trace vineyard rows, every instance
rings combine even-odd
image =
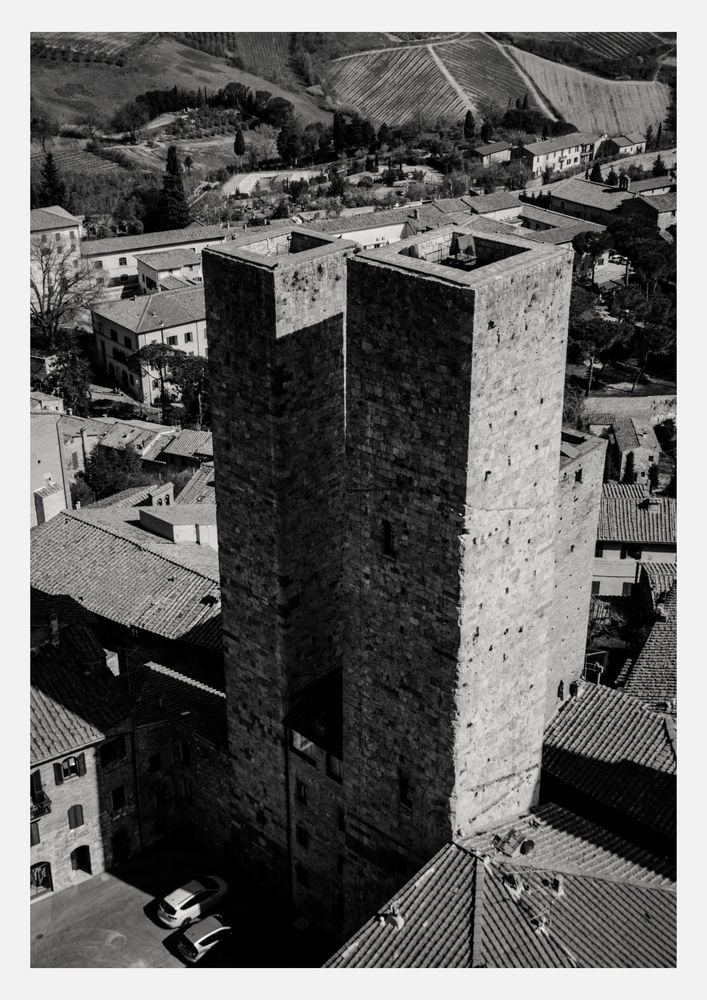
[[[285,33],[247,32],[233,33],[233,50],[240,56],[247,71],[262,77],[273,78],[281,82],[294,83],[295,78],[289,62],[289,35]]]
[[[116,56],[137,44],[147,37],[144,32],[33,32],[31,36],[31,42],[38,42],[50,49],[68,50],[84,54],[93,54],[103,56]]]
[[[612,134],[631,132],[645,133],[649,124],[655,128],[665,119],[670,97],[669,87],[657,82],[611,81],[558,64],[510,46],[509,51],[532,79],[542,96],[552,104],[557,111],[581,130]]]
[[[110,161],[101,158],[91,153],[83,151],[70,151],[66,152],[56,151],[53,154],[54,161],[61,172],[67,176],[74,174],[97,174],[113,172],[120,169],[118,165]],[[31,170],[40,169],[44,161],[44,154],[32,154],[31,159]]]
[[[497,105],[505,109],[509,102],[513,105],[528,92],[528,106],[533,109],[538,108],[526,84],[510,60],[505,57],[494,43],[477,36],[434,46],[434,50],[457,82],[468,95],[473,103],[480,100]]]
[[[547,41],[562,42],[570,41],[579,46],[610,60],[618,59],[646,51],[658,45],[667,45],[666,40],[651,32],[521,32],[512,34],[516,39],[529,38]]]
[[[329,62],[327,81],[341,104],[352,106],[376,123],[398,124],[418,116],[428,120],[441,116],[458,118],[464,114],[465,106],[436,63],[426,46],[366,54]]]

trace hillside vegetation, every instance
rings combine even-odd
[[[644,134],[650,124],[655,128],[665,120],[670,100],[670,89],[666,84],[650,81],[612,81],[585,73],[531,54],[520,49],[509,47],[509,51],[532,80],[541,94],[558,113],[575,124],[582,130],[613,134],[629,131]]]
[[[330,114],[316,105],[307,93],[287,90],[262,77],[231,66],[222,58],[186,45],[164,35],[132,50],[124,67],[97,62],[55,60],[34,56],[31,60],[31,93],[37,104],[62,124],[74,123],[90,112],[108,120],[120,106],[140,93],[169,86],[190,88],[205,87],[210,91],[218,89],[233,81],[241,82],[252,90],[266,90],[290,101],[305,122],[330,120]]]

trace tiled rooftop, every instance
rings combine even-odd
[[[209,240],[227,239],[230,231],[218,225],[206,226],[193,225],[183,229],[162,231],[153,233],[144,233],[82,242],[82,255],[93,257],[117,253],[133,253],[164,246]]]
[[[675,211],[677,206],[677,193],[673,193],[655,194],[657,195],[643,194],[640,196],[642,200],[657,211],[662,212]]]
[[[473,152],[477,155],[483,156],[502,151],[509,150],[512,148],[510,143],[501,141],[499,142],[491,143],[477,147]]]
[[[134,701],[136,724],[147,725],[162,721],[169,721],[185,729],[216,746],[225,748],[227,742],[226,701],[225,692],[209,686],[171,668],[151,661],[131,668],[131,685]]]
[[[506,192],[497,192],[492,194],[482,195],[467,199],[471,212],[476,214],[507,209],[516,208],[520,211],[522,204],[517,197]]]
[[[166,446],[159,454],[189,457],[202,456],[213,458],[213,441],[211,432],[185,429],[179,431],[175,436],[169,439]]]
[[[636,448],[649,448],[659,452],[660,447],[653,428],[649,422],[627,417],[613,421],[612,428],[618,448],[622,453],[630,451]]]
[[[213,463],[204,463],[194,474],[175,500],[175,505],[200,503],[216,504],[215,479],[215,471]]]
[[[189,248],[178,248],[170,250],[135,254],[136,259],[157,271],[177,269],[187,265],[197,265],[201,263],[201,255]]]
[[[677,703],[677,638],[676,619],[672,617],[665,621],[658,621],[654,624],[641,652],[625,678],[622,690],[627,694],[639,699],[654,709],[675,714]]]
[[[30,214],[30,233],[62,229],[68,229],[80,225],[80,220],[75,217],[59,206],[49,206],[49,207],[32,210]]]
[[[194,287],[189,286],[183,289],[165,291],[147,295],[98,303],[92,306],[92,312],[100,317],[123,327],[137,334],[145,333],[204,320],[205,314],[204,286]]]
[[[570,177],[554,185],[551,189],[553,203],[557,199],[609,211],[616,209],[623,201],[633,198],[634,194],[630,191],[621,191],[616,187],[576,177]]]
[[[153,490],[157,489],[167,484],[154,483],[148,486],[138,486],[132,487],[84,506],[83,510],[120,507],[135,507],[148,500]]]
[[[586,796],[667,838],[675,836],[675,791],[676,753],[672,718],[663,713],[653,711],[636,698],[615,689],[584,683],[578,696],[567,701],[547,727],[543,751],[543,771]]]
[[[658,601],[662,601],[668,594],[677,578],[677,562],[641,562],[640,576],[645,578],[650,590],[654,606]]]
[[[31,532],[31,584],[46,594],[66,594],[96,614],[125,626],[133,626],[171,640],[180,640],[216,651],[221,649],[220,595],[218,583],[218,561],[216,553],[207,546],[168,543],[121,519],[135,516],[131,508],[109,508],[94,510],[64,512]]]
[[[325,964],[331,968],[511,968],[674,967],[676,959],[675,923],[676,899],[673,888],[567,872],[555,868],[519,866],[509,860],[478,856],[466,847],[448,843],[422,869]]]
[[[48,643],[31,655],[31,711],[30,724],[32,765],[64,755],[81,748],[103,741],[111,728],[128,717],[129,711],[112,674],[106,665],[98,666],[93,662],[89,671],[86,662],[87,646],[85,636],[81,636],[82,626],[72,626],[61,631],[61,643],[57,646]],[[87,650],[91,655],[89,662],[94,661],[94,650]]]
[[[569,148],[579,145],[593,143],[600,138],[600,134],[576,132],[524,145],[524,149],[536,156]]]
[[[660,177],[651,177],[630,182],[630,190],[634,193],[645,193],[666,187],[670,187],[675,185],[674,179],[669,176],[662,176]]]
[[[614,483],[610,492],[603,488],[597,536],[598,541],[647,544],[676,545],[676,498],[661,496],[647,498],[644,489],[636,484],[627,485]],[[640,495],[638,489],[644,490]]]

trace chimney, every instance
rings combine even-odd
[[[82,509],[81,508],[81,501],[76,501],[75,505],[75,509],[78,510]]]
[[[417,220],[419,220],[420,216],[419,209],[417,207],[413,209],[413,218]]]
[[[50,616],[49,622],[50,640],[53,646],[58,647],[60,642],[59,637],[59,618],[57,612],[52,612]]]

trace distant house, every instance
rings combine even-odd
[[[146,295],[154,292],[186,287],[191,284],[202,283],[201,255],[190,248],[180,248],[134,255],[138,265],[138,281],[141,289]]]
[[[610,137],[606,139],[601,149],[601,156],[619,156],[639,154],[645,152],[646,144],[646,138],[636,133],[629,133]]]
[[[533,143],[529,143],[517,148],[513,155],[523,161],[528,167],[535,178],[547,170],[560,171],[573,167],[581,167],[592,161],[605,137],[599,134],[578,132]]]
[[[649,422],[630,417],[613,420],[605,434],[609,442],[607,450],[607,474],[605,478],[627,483],[638,483],[644,486],[648,485],[650,468],[659,462],[661,449],[653,428]]]
[[[552,186],[549,192],[551,209],[604,225],[608,225],[616,219],[622,203],[635,197],[631,190],[622,190],[618,187],[591,181],[581,177],[570,177]]]
[[[128,392],[142,402],[153,404],[160,396],[160,386],[156,371],[137,376],[128,365],[128,356],[150,343],[164,343],[190,354],[207,357],[206,318],[203,285],[113,301],[98,302],[91,309],[96,355],[100,367],[119,381]]]
[[[48,207],[35,209],[30,212],[30,234],[32,243],[47,247],[52,246],[59,246],[66,249],[75,249],[78,253],[81,230],[81,220],[59,206]]]
[[[165,436],[161,436],[141,453],[146,468],[163,469],[177,471],[187,468],[198,469],[204,461],[213,461],[213,442],[211,432],[183,429]]]
[[[60,413],[64,413],[64,403],[61,397],[56,396],[39,391],[32,391],[30,394],[30,411],[39,411]]]
[[[502,220],[513,218],[519,214],[522,204],[517,197],[507,192],[497,192],[487,195],[480,195],[466,200],[473,215],[482,215],[486,218]]]
[[[661,194],[643,194],[628,201],[623,202],[621,206],[621,215],[629,217],[642,219],[663,232],[676,224],[677,194],[674,192]]]
[[[443,224],[444,220],[443,210],[431,203],[418,206],[406,206],[402,208],[349,217],[340,217],[335,219],[315,220],[308,224],[309,230],[343,238],[351,241],[366,249],[370,249],[395,243],[426,229]]]
[[[608,482],[603,485],[593,571],[592,593],[596,595],[613,595],[632,596],[639,574],[641,563],[650,562],[663,563],[676,561],[676,502],[674,498],[661,496],[648,496],[645,487]]]
[[[496,142],[480,146],[471,151],[471,155],[481,161],[482,167],[486,168],[493,163],[509,162],[511,158],[511,154],[512,144],[505,142]]]

